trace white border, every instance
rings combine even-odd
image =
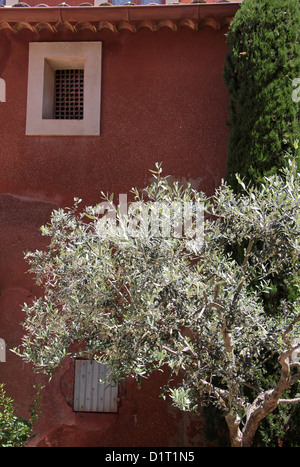
[[[36,42],[31,42],[29,46],[28,90],[27,97],[26,135],[100,135],[101,77],[102,42],[54,42],[50,43]],[[81,120],[59,120],[42,118],[45,68],[45,59],[59,62],[63,61],[70,62],[78,60],[79,58],[84,59],[85,80],[84,87],[84,118]]]

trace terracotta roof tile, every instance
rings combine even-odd
[[[82,2],[79,0],[69,0],[66,2],[61,2],[58,0],[50,0],[46,3],[39,3],[38,0],[29,0],[26,2],[17,2],[12,4],[6,5],[9,7],[58,7],[97,6],[116,6],[111,4],[113,0],[108,1],[104,0],[95,4],[95,0],[92,2]],[[235,3],[239,4],[244,0],[177,0],[179,1],[174,0],[171,4],[222,4],[226,3],[235,4]],[[124,5],[147,6],[145,5],[141,5],[141,0],[134,0],[128,1],[124,0]],[[166,3],[166,0],[161,0],[157,2],[149,3],[147,5],[161,5]],[[0,7],[4,7],[6,6],[0,3]],[[5,2],[8,0],[1,0]]]
[[[76,34],[84,29],[97,33],[103,29],[109,29],[115,33],[125,29],[134,32],[143,28],[148,28],[155,32],[163,27],[175,30],[185,27],[196,30],[204,26],[209,26],[217,29],[228,26],[238,8],[241,1],[214,1],[204,3],[192,2],[188,4],[181,3],[164,5],[154,4],[138,6],[134,5],[113,6],[107,3],[105,5],[95,6],[87,2],[75,6],[64,2],[54,6],[42,3],[32,6],[24,2],[20,2],[10,7],[0,8],[0,31],[4,29],[10,29],[14,32],[20,32],[26,29],[34,34],[47,30],[52,33],[64,31],[71,31]]]

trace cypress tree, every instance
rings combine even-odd
[[[286,153],[295,155],[295,142],[300,139],[300,12],[300,0],[244,0],[232,22],[227,38],[228,51],[223,76],[229,95],[229,132],[226,180],[236,192],[241,188],[234,174],[239,173],[242,179],[247,183],[259,184],[262,178],[276,172],[287,163]],[[299,446],[299,442],[292,433],[299,435],[299,407],[278,407],[271,416],[267,417],[257,433],[257,445],[274,446]],[[273,277],[272,285],[273,290],[265,299],[270,313],[276,312],[279,302],[283,299],[290,301],[295,291],[285,284],[282,276]],[[300,142],[295,157],[300,169]],[[276,366],[276,362],[272,362],[266,380],[272,379],[272,366]],[[285,420],[282,425],[276,422],[279,411],[281,420]],[[239,248],[233,248],[235,256],[239,256]]]
[[[228,51],[223,77],[229,93],[229,119],[230,131],[228,145],[227,180],[235,190],[239,190],[235,176],[237,172],[247,182],[259,183],[263,175],[270,175],[285,165],[286,152],[294,155],[294,143],[299,137],[299,102],[300,91],[295,90],[295,82],[300,76],[300,48],[299,44],[300,24],[300,9],[299,0],[244,0],[231,25],[227,38]]]

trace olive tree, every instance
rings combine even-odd
[[[37,370],[52,373],[67,356],[79,355],[107,363],[111,370],[110,376],[117,382],[133,377],[141,380],[148,377],[154,370],[169,371],[169,383],[163,390],[181,410],[196,411],[206,404],[214,404],[224,416],[228,426],[232,446],[251,446],[260,422],[280,404],[300,402],[297,387],[300,376],[300,364],[296,357],[299,347],[300,309],[298,298],[290,303],[285,301],[270,315],[263,309],[273,275],[284,272],[283,279],[299,287],[300,219],[300,180],[295,161],[291,160],[282,173],[265,179],[260,188],[247,186],[239,179],[243,192],[237,195],[224,181],[211,198],[162,176],[160,163],[153,172],[154,182],[144,190],[132,190],[132,203],[114,205],[114,197],[104,195],[99,205],[80,208],[81,200],[76,199],[73,207],[54,211],[49,224],[42,227],[42,233],[50,238],[47,251],[28,252],[26,256],[38,284],[44,292],[30,304],[25,304],[24,336],[21,346],[15,350],[24,360],[33,363]],[[276,357],[278,361],[278,378],[273,385],[266,386],[267,362]],[[231,252],[233,245],[241,245],[244,251],[242,263],[237,262]]]

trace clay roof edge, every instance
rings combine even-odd
[[[68,23],[105,21],[114,22],[125,21],[131,23],[146,21],[161,21],[165,20],[178,21],[185,19],[191,19],[195,21],[200,21],[206,18],[229,18],[233,17],[240,6],[241,2],[229,3],[231,2],[220,2],[212,4],[175,4],[159,5],[155,4],[140,6],[131,5],[107,7],[108,6],[90,6],[62,7],[64,6],[50,7],[38,6],[36,7],[0,8],[0,22],[12,23],[21,22],[36,23],[40,22],[57,23],[70,22]]]

